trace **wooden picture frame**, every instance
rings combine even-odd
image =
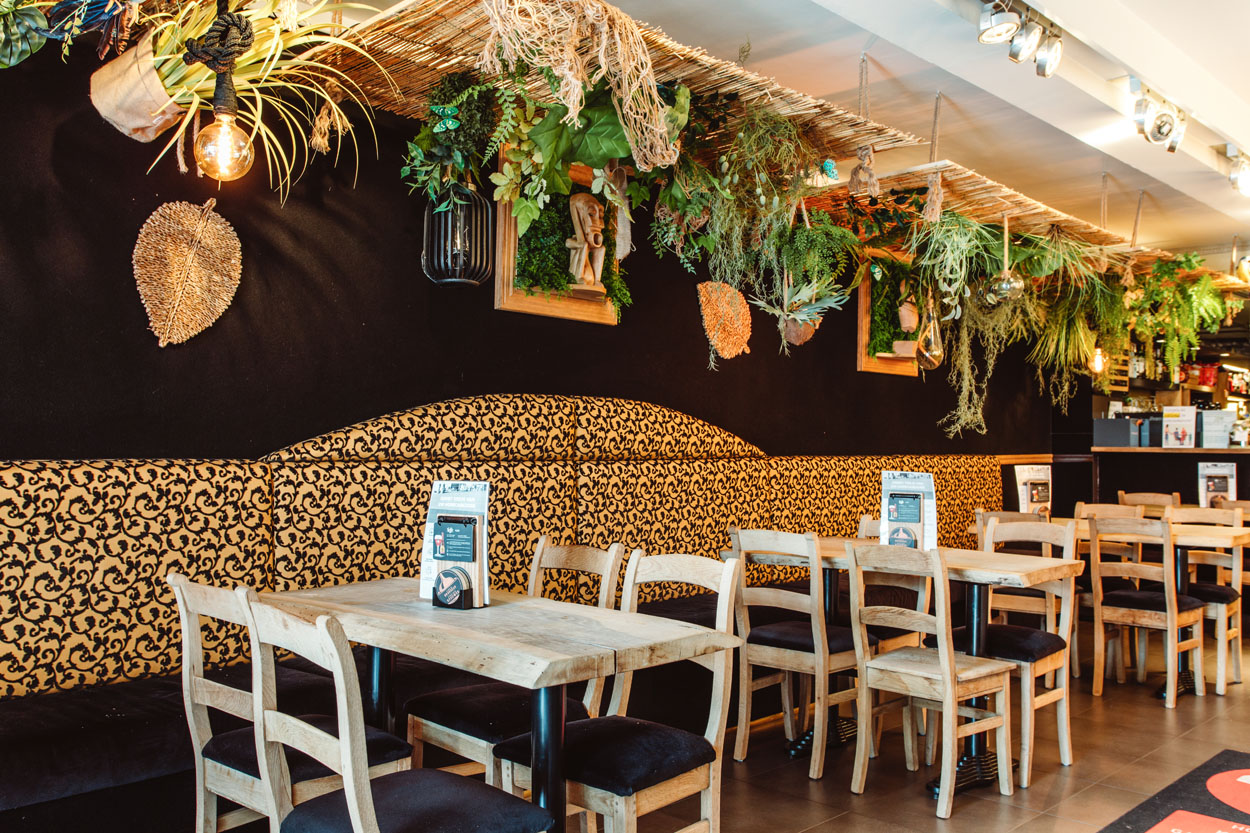
[[[915,358],[870,356],[867,351],[871,336],[872,303],[871,298],[871,278],[866,277],[860,284],[858,288],[857,331],[857,352],[856,371],[915,377],[920,374]]]
[[[613,303],[609,299],[591,300],[542,291],[527,292],[515,286],[517,252],[519,240],[516,221],[507,204],[496,202],[495,293],[494,309],[614,326],[619,322]],[[575,164],[570,168],[570,176],[574,183],[589,187],[593,177],[591,169]]]

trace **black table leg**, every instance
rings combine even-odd
[[[965,740],[964,753],[957,765],[954,789],[957,794],[966,790],[998,783],[997,756],[988,750],[986,732],[969,735]],[[985,656],[989,615],[989,587],[981,584],[968,584],[968,595],[966,601],[966,625],[969,639],[968,656]],[[932,796],[937,799],[940,787],[940,779],[933,779],[926,785]],[[972,698],[970,705],[975,708],[986,708],[988,697]]]
[[[564,735],[566,715],[565,685],[556,685],[535,690],[532,701],[532,768],[532,802],[550,811],[555,821],[550,833],[566,833],[566,787],[564,775]]]
[[[838,576],[838,570],[832,567],[825,567],[822,571],[824,594],[824,611],[827,624],[832,625],[836,623],[840,615],[840,596]],[[836,747],[855,741],[857,735],[857,721],[834,713],[830,725],[828,741],[829,746]],[[810,754],[814,736],[814,730],[809,730],[787,745],[788,754],[792,759]]]
[[[393,696],[391,679],[394,663],[394,655],[391,651],[376,647],[369,648],[370,663],[369,674],[370,688],[365,706],[365,720],[370,726],[395,734],[395,717],[392,706]]]
[[[1189,655],[1187,651],[1181,654],[1178,661],[1177,698],[1189,694],[1196,693],[1196,682],[1190,666]],[[1175,547],[1175,583],[1177,595],[1187,595],[1189,583],[1188,556],[1188,548],[1180,547]],[[1191,636],[1192,627],[1181,629],[1179,636],[1180,642]],[[1156,697],[1160,699],[1166,699],[1166,681],[1156,692]],[[1137,661],[1141,662],[1142,658],[1138,656]],[[1196,627],[1202,627],[1201,621]]]

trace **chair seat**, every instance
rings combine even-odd
[[[1131,590],[1125,589],[1103,594],[1102,602],[1104,607],[1124,608],[1162,612],[1166,612],[1166,596],[1164,592],[1148,590]],[[1177,595],[1177,609],[1181,612],[1191,611],[1203,608],[1206,604],[1201,600],[1189,595]]]
[[[937,650],[929,648],[906,647],[871,658],[866,664],[869,669],[922,677],[935,680],[942,680],[942,671]],[[964,682],[1011,671],[1014,666],[1007,662],[987,657],[975,657],[956,652],[954,659],[957,682]]]
[[[716,751],[704,737],[665,725],[623,716],[609,716],[567,723],[565,737],[565,771],[567,779],[621,796],[630,795],[715,761]],[[496,745],[496,757],[529,766],[531,759],[531,736],[527,733]]]
[[[405,770],[370,780],[370,784],[380,833],[538,833],[551,827],[554,819],[547,811],[529,802],[471,778],[431,769]],[[281,823],[281,833],[353,833],[344,790],[338,790],[298,804]]]
[[[252,726],[214,735],[203,747],[203,756],[254,778],[261,778],[256,753],[255,731]],[[411,745],[392,734],[366,726],[366,750],[370,767],[411,757],[413,750]],[[292,784],[333,775],[333,771],[314,759],[294,749],[284,747]],[[337,738],[337,718],[329,715],[303,715],[299,718]]]
[[[1230,604],[1240,598],[1239,590],[1227,585],[1223,585],[1212,582],[1191,582],[1188,587],[1187,595],[1209,604]]]
[[[442,690],[421,695],[410,700],[404,707],[405,712],[421,719],[493,744],[529,731],[531,724],[532,690],[499,682]],[[566,698],[566,719],[570,721],[584,720],[590,716],[581,700]]]
[[[1037,598],[1043,598],[1047,595],[1044,591],[1034,587],[994,587],[994,596],[1011,596]]]
[[[810,653],[815,650],[811,623],[809,619],[778,622],[751,628],[746,643]],[[826,633],[829,654],[836,654],[854,650],[853,632],[850,628],[826,623]],[[871,644],[876,644],[877,637],[870,632],[869,637]]]
[[[1006,660],[1021,662],[1036,662],[1046,657],[1063,651],[1067,644],[1060,636],[1041,629],[1007,624],[991,624],[987,627],[986,656]],[[965,652],[967,648],[967,628],[961,627],[952,630],[955,650]]]

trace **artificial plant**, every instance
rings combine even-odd
[[[437,204],[436,212],[446,211],[454,204],[464,202],[464,191],[479,181],[479,172],[485,161],[483,155],[499,122],[495,107],[495,86],[481,83],[475,73],[459,72],[446,75],[429,95],[431,116],[407,146],[408,152],[400,175],[414,191],[420,189]]]
[[[38,5],[17,0],[0,0],[0,69],[15,66],[39,50],[45,43],[46,37],[43,32],[48,24],[46,18]]]

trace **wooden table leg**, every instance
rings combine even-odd
[[[536,690],[532,699],[531,770],[533,802],[549,811],[555,820],[550,833],[565,833],[566,821],[566,788],[564,774],[564,733],[566,717],[565,685],[555,685]]]
[[[395,716],[393,710],[392,674],[394,665],[394,655],[391,651],[372,646],[369,650],[370,661],[369,672],[369,691],[367,701],[364,705],[366,723],[391,734],[395,733]]]

